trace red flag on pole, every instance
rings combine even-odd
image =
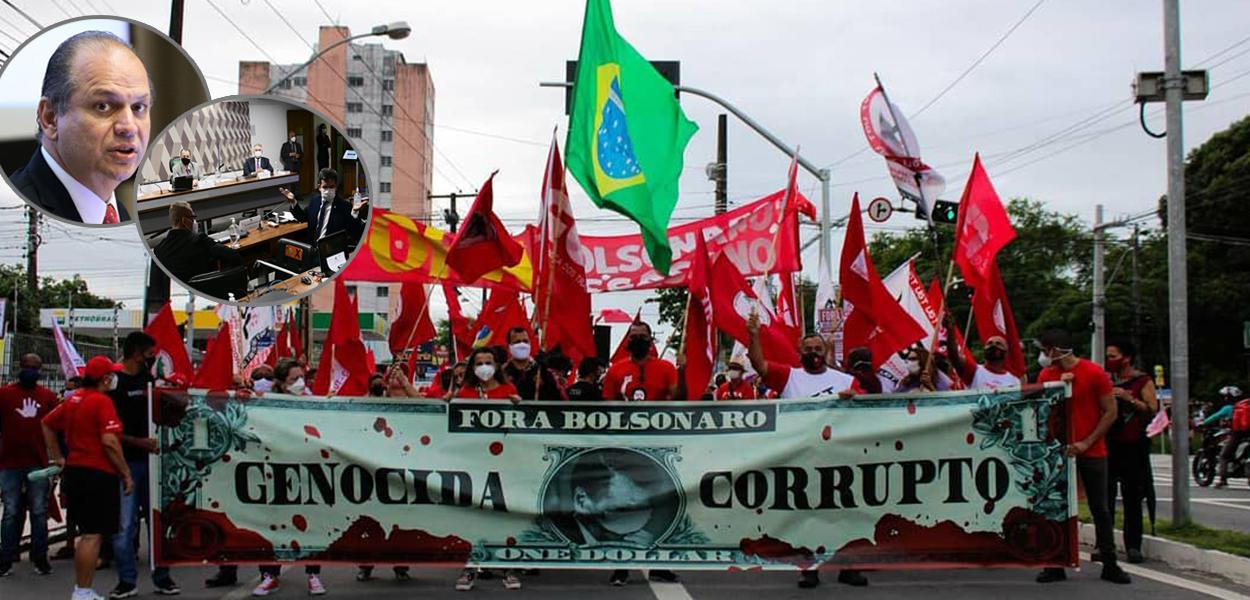
[[[475,321],[471,338],[473,347],[493,345],[507,346],[507,332],[516,327],[524,328],[530,338],[532,344],[536,337],[517,292],[501,288],[491,289],[489,298]]]
[[[615,363],[621,360],[628,359],[630,355],[628,349],[628,332],[622,338],[617,347],[614,351],[609,362]],[[641,306],[634,316],[629,322],[631,324],[641,322]],[[653,342],[649,352],[649,356],[653,357],[658,357],[658,350]]]
[[[781,283],[776,305],[778,316],[783,324],[793,333],[794,341],[797,345],[803,333],[802,315],[798,305],[798,298],[794,282],[794,272],[782,273],[778,275]]]
[[[428,300],[424,284],[413,282],[404,282],[401,287],[400,296],[400,312],[390,327],[389,338],[389,346],[392,354],[398,355],[408,348],[414,347],[435,337],[437,333],[429,315]]]
[[[211,391],[225,390],[234,386],[234,351],[230,325],[228,321],[223,323],[216,336],[209,344],[203,360],[191,383],[191,387],[207,389]]]
[[[689,298],[686,310],[682,340],[684,355],[684,377],[688,398],[693,400],[701,397],[712,376],[715,361],[716,333],[709,287],[710,279],[708,254],[703,235],[700,231],[696,236],[696,243],[691,266],[687,276],[687,286]]]
[[[564,168],[561,161],[558,145],[553,137],[542,187],[542,209],[540,223],[539,253],[536,258],[534,306],[535,320],[543,329],[542,350],[549,350],[559,345],[564,355],[576,362],[583,357],[596,355],[596,351],[590,317],[592,308],[590,296],[586,288],[585,268],[582,263],[581,244],[567,192]]]
[[[186,350],[185,343],[177,328],[170,303],[166,302],[160,311],[154,316],[144,331],[155,340],[157,345],[157,354],[156,361],[152,368],[152,376],[157,380],[189,382],[193,379],[194,370]],[[191,314],[188,319],[194,318]]]
[[[479,192],[469,212],[447,248],[446,264],[455,270],[463,282],[474,282],[484,275],[501,268],[515,266],[521,261],[524,247],[510,235],[498,217],[493,213],[492,174]]]
[[[605,308],[600,311],[599,317],[599,321],[606,324],[628,324],[634,322],[635,318],[630,316],[627,312],[617,308]]]
[[[320,395],[367,396],[369,379],[375,368],[370,363],[360,333],[358,316],[354,302],[349,296],[342,278],[334,279],[335,293],[331,323],[324,342],[313,387],[314,393]]]
[[[463,314],[457,291],[454,285],[443,282],[442,289],[448,306],[450,327],[453,340],[453,349],[456,360],[465,359],[472,349],[473,333],[468,320]]]
[[[961,355],[966,371],[958,374],[964,384],[969,383],[975,372],[973,368],[977,363],[975,357],[967,346],[966,341],[961,331],[956,328],[953,329],[946,327],[944,323],[932,323],[939,328],[939,341],[953,335],[953,340]],[[945,302],[941,284],[935,277],[931,281],[926,295],[931,306],[948,306]]]
[[[842,251],[839,277],[844,304],[850,307],[844,323],[843,361],[852,349],[865,345],[871,349],[874,369],[878,367],[891,355],[924,337],[924,331],[901,306],[882,281],[874,266],[865,241],[857,194],[853,199]]]
[[[1017,236],[1009,217],[980,161],[979,154],[977,154],[962,196],[956,228],[953,258],[960,268],[965,280],[973,287],[980,287],[982,281],[986,278],[997,253]]]
[[[1021,342],[1009,301],[996,261],[992,261],[983,283],[976,287],[973,296],[973,310],[977,325],[978,333],[983,342],[991,336],[1002,336],[1007,342],[1008,349],[1005,367],[1017,377],[1023,377],[1025,373],[1025,359]]]
[[[723,252],[714,261],[709,285],[715,325],[744,345],[749,345],[747,320],[753,309],[760,317],[760,339],[763,351],[768,360],[789,365],[798,365],[799,359],[796,345],[783,325],[779,327],[779,319],[772,311],[756,294],[745,278]]]

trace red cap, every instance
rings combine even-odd
[[[114,362],[106,356],[96,356],[87,361],[85,368],[84,376],[94,379],[101,379],[107,374],[120,371],[124,368],[123,365]]]

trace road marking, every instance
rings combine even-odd
[[[1223,600],[1250,600],[1250,596],[1243,595],[1227,589],[1183,578],[1132,564],[1121,564],[1122,569],[1132,575],[1142,577],[1168,585],[1185,589],[1217,598]],[[1082,558],[1087,561],[1091,560],[1087,552],[1081,552]]]
[[[658,582],[650,580],[649,575],[649,571],[644,571],[644,577],[646,577],[651,591],[657,600],[694,600],[685,588],[683,584],[679,582],[671,583]]]
[[[1194,504],[1199,504],[1218,507],[1250,511],[1250,506],[1242,506],[1234,502],[1250,502],[1250,500],[1231,500],[1200,498],[1191,498],[1190,502]],[[1172,502],[1172,498],[1162,498],[1155,498],[1159,502]]]

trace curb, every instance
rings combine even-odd
[[[1197,571],[1222,577],[1238,584],[1250,586],[1250,559],[1216,550],[1208,550],[1146,534],[1143,536],[1142,553],[1148,559],[1157,560],[1175,568]],[[1096,540],[1094,525],[1080,522],[1079,537],[1081,542],[1088,545],[1094,545]],[[1123,548],[1123,531],[1115,530],[1115,539],[1118,548]]]

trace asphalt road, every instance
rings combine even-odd
[[[1192,518],[1196,522],[1215,529],[1235,530],[1250,533],[1250,486],[1245,478],[1230,480],[1230,485],[1222,490],[1211,487],[1201,487],[1191,479],[1189,485]],[[1173,489],[1171,456],[1153,455],[1152,461],[1158,504],[1158,518],[1171,519]]]

